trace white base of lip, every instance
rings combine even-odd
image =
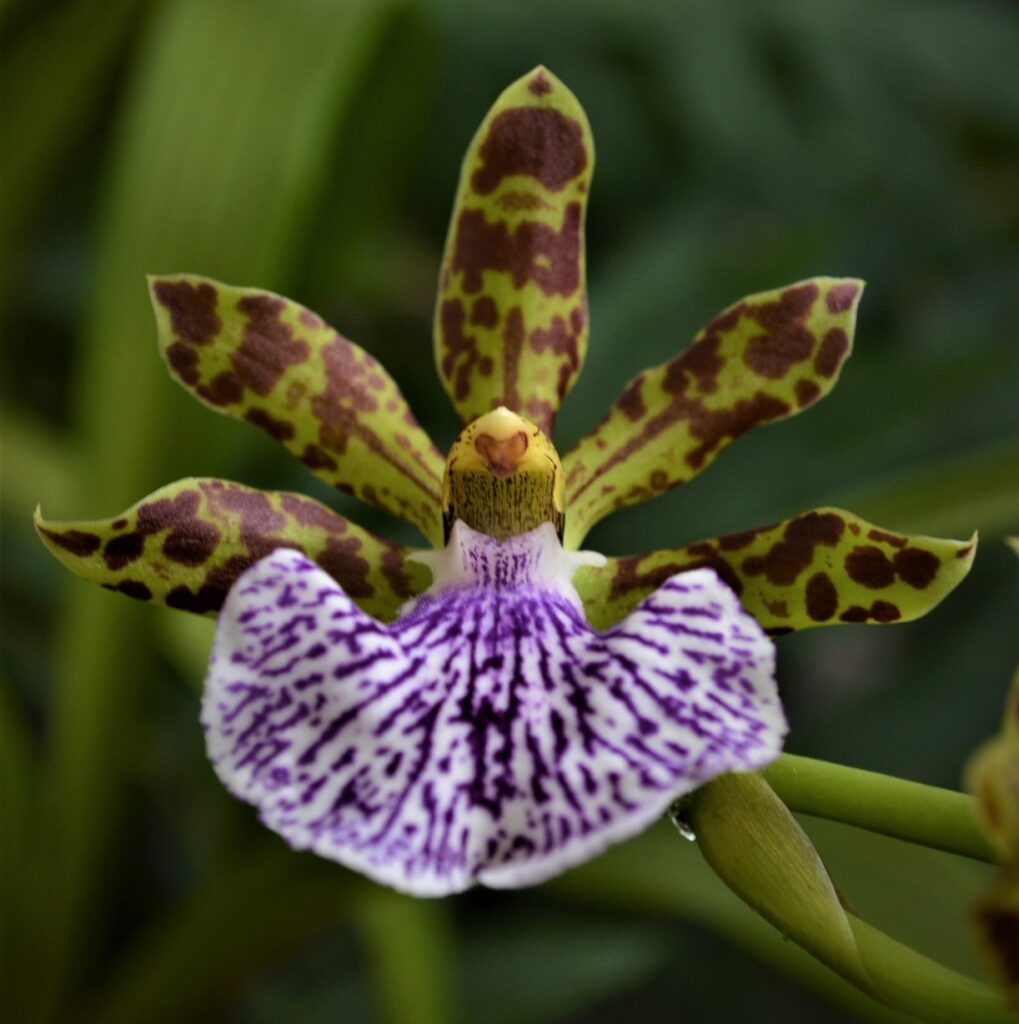
[[[568,551],[563,548],[552,523],[548,522],[525,534],[500,541],[474,530],[458,519],[454,524],[447,547],[439,550],[413,552],[407,559],[424,565],[432,571],[433,583],[423,596],[432,596],[451,587],[480,586],[519,586],[528,584],[563,595],[577,607],[582,606],[572,582],[573,576],[582,566],[601,567],[607,563],[606,557],[594,551]],[[506,570],[505,578],[493,582],[497,563]],[[410,601],[401,611],[401,616],[413,608],[416,601]]]

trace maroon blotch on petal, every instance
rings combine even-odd
[[[826,573],[820,572],[810,578],[806,587],[806,603],[807,613],[813,621],[822,622],[831,619],[836,613],[838,606],[838,596],[837,591],[830,577]]]
[[[483,164],[472,176],[471,185],[478,194],[486,195],[494,191],[506,176],[525,175],[534,178],[550,191],[557,192],[584,170],[588,162],[581,125],[553,108],[523,106],[507,110],[494,117],[480,151]]]
[[[165,539],[162,550],[164,555],[172,561],[182,564],[194,566],[204,564],[213,554],[220,540],[221,535],[219,529],[209,523],[195,520],[185,525],[184,529],[175,530]]]
[[[743,563],[743,571],[750,576],[763,574],[772,583],[780,586],[791,585],[813,562],[815,549],[818,545],[835,546],[841,538],[845,529],[845,522],[835,514],[811,512],[790,521],[784,529],[782,539],[774,544],[763,556],[750,556]]]
[[[552,91],[552,84],[544,71],[538,70],[532,77],[528,84],[528,91],[537,96],[546,95]]]
[[[573,202],[566,206],[560,231],[538,221],[522,221],[511,233],[505,221],[488,222],[483,211],[466,209],[459,215],[452,259],[453,272],[463,272],[463,289],[469,294],[479,292],[483,284],[483,271],[490,270],[510,273],[515,287],[520,289],[527,281],[533,281],[547,294],[571,295],[578,289],[580,282],[580,266],[582,211],[579,203]]]
[[[222,328],[222,322],[216,312],[217,293],[214,287],[207,283],[192,284],[188,281],[175,281],[159,280],[152,287],[156,299],[168,312],[174,334],[182,340],[194,345],[209,344]]]
[[[844,312],[850,309],[859,292],[859,286],[854,283],[843,283],[830,288],[826,296],[826,304],[829,311],[834,314]]]
[[[815,358],[814,367],[815,372],[826,378],[831,378],[839,369],[849,349],[849,342],[847,334],[842,328],[834,327],[827,331]]]
[[[268,295],[246,295],[237,302],[237,309],[247,318],[241,346],[231,355],[231,362],[240,381],[259,395],[268,395],[289,367],[309,358],[309,347],[306,341],[295,339],[291,327],[282,321],[282,314],[286,307],[284,300]]]
[[[798,407],[805,408],[814,403],[820,397],[821,391],[820,387],[815,381],[803,378],[796,382],[795,391]]]
[[[101,545],[102,541],[98,535],[75,529],[60,531],[39,527],[41,533],[60,547],[78,557],[88,557],[95,553]]]
[[[111,571],[118,571],[139,558],[144,550],[144,536],[141,532],[135,531],[114,537],[107,542],[103,552],[103,558],[106,565]]]
[[[846,556],[845,567],[850,578],[861,585],[871,589],[881,589],[889,586],[895,581],[895,567],[882,550],[873,546],[857,546]]]
[[[906,547],[896,552],[893,559],[893,564],[895,571],[900,578],[909,585],[917,589],[924,589],[934,580],[938,573],[940,566],[940,562],[936,555],[931,552],[916,548]]]
[[[197,352],[193,346],[179,341],[171,344],[166,351],[166,358],[171,369],[185,384],[194,385],[200,380],[199,357]]]

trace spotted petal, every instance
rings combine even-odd
[[[990,965],[1003,988],[1007,1004],[1014,1015],[1019,1015],[1019,914],[1019,856],[1005,865],[978,903],[975,914],[978,932]]]
[[[964,542],[897,534],[882,530],[844,510],[823,507],[780,523],[679,548],[608,560],[604,568],[582,568],[575,581],[591,624],[603,629],[620,619],[672,574],[709,566],[737,593],[745,609],[772,634],[842,623],[881,623],[912,620],[926,613],[950,593],[969,571],[975,554],[976,537]]]
[[[1007,697],[1003,725],[998,735],[983,745],[967,766],[967,787],[976,795],[982,826],[1004,866],[998,877],[981,898],[976,909],[977,928],[992,966],[1004,986],[1010,1007],[1019,1013],[1019,890],[1019,674],[1016,674]]]
[[[817,278],[781,289],[752,295],[719,315],[699,334],[692,345],[669,362],[643,372],[627,385],[601,424],[563,458],[567,500],[566,547],[578,547],[592,526],[611,511],[642,501],[690,479],[709,464],[732,440],[754,427],[793,415],[812,405],[833,387],[851,347],[862,282],[850,279]]]
[[[443,458],[413,417],[399,388],[375,359],[325,324],[316,314],[289,300],[261,290],[232,287],[191,274],[149,279],[161,350],[177,380],[213,410],[256,424],[282,443],[321,479],[373,505],[414,522],[432,543],[442,543],[439,505]]]
[[[257,806],[263,821],[296,848],[313,850],[401,890],[425,897],[443,895],[472,886],[510,887],[538,883],[648,825],[678,796],[723,771],[754,769],[777,757],[786,727],[774,686],[772,645],[712,571],[703,570],[669,581],[615,629],[600,635],[585,623],[574,592],[539,570],[563,556],[551,525],[501,543],[457,525],[451,543],[455,584],[420,598],[393,625],[383,626],[362,613],[331,579],[298,553],[277,552],[247,572],[230,594],[220,618],[202,706],[208,749],[216,771],[233,794]]]
[[[983,828],[1003,861],[1014,859],[1019,869],[1019,674],[1016,674],[1007,698],[1003,725],[999,734],[983,746],[971,760],[967,768],[967,785],[977,798]]]
[[[584,251],[584,216],[593,167],[593,145],[588,121],[577,99],[554,75],[539,66],[505,90],[488,113],[470,145],[463,164],[444,255],[435,318],[435,347],[438,370],[463,424],[501,405],[528,417],[550,436],[557,409],[578,374],[586,350],[587,322]]]
[[[392,619],[402,603],[427,586],[427,570],[404,560],[408,550],[372,534],[310,499],[285,492],[264,492],[220,480],[188,478],[163,487],[117,517],[98,521],[48,522],[37,511],[35,522],[41,539],[58,560],[78,576],[129,596],[200,614],[215,615],[239,575],[276,548],[289,547],[305,553],[343,586],[346,593],[371,615]]]

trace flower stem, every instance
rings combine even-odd
[[[764,777],[788,807],[797,812],[837,821],[910,842],[987,862],[994,862],[993,851],[980,830],[975,801],[966,794],[787,753],[763,771]]]
[[[846,917],[857,945],[861,959],[879,997],[887,1004],[920,1020],[945,1024],[964,1022],[968,1024],[1004,1024],[1008,1019],[1001,994],[986,983],[963,975],[940,964],[892,938],[856,916],[847,912]]]
[[[704,860],[730,889],[787,937],[853,985],[890,1008],[932,1024],[1004,1024],[1007,1018],[1002,995],[984,982],[959,974],[875,929],[847,909],[838,888],[806,833],[768,782],[753,772],[722,775],[696,790],[689,812]]]
[[[455,1018],[454,940],[448,907],[436,900],[417,900],[373,885],[365,895],[355,913],[366,949],[379,1019],[395,1024],[443,1024]]]

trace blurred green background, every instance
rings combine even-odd
[[[453,439],[454,419],[432,369],[430,323],[435,279],[462,151],[488,106],[505,85],[540,61],[565,80],[588,109],[598,152],[587,234],[592,337],[587,366],[559,421],[561,450],[594,425],[626,379],[677,352],[706,320],[742,295],[824,272],[868,279],[854,354],[835,393],[812,412],[744,438],[698,481],[601,524],[588,545],[613,554],[670,546],[836,503],[897,531],[983,537],[973,574],[921,623],[821,630],[780,640],[780,678],[792,725],[789,750],[956,788],[968,753],[997,727],[1007,681],[1019,659],[1019,567],[1000,539],[1019,524],[1019,16],[1008,0],[829,0],[421,4],[320,0],[3,0],[0,60],[3,532],[0,746],[3,960],[0,994],[13,1022],[516,1022],[897,1020],[816,966],[735,900],[667,824],[541,889],[411,903],[285,846],[218,785],[205,759],[196,708],[211,624],[136,605],[67,576],[36,540],[29,520],[36,501],[54,518],[108,516],[179,475],[213,475],[314,494],[376,531],[414,542],[412,529],[324,490],[263,435],[206,411],[170,381],[158,356],[142,275],[187,270],[288,293],[383,360],[440,446]],[[839,882],[865,918],[954,967],[979,973],[966,907],[988,875],[977,865],[820,822],[805,822]]]

